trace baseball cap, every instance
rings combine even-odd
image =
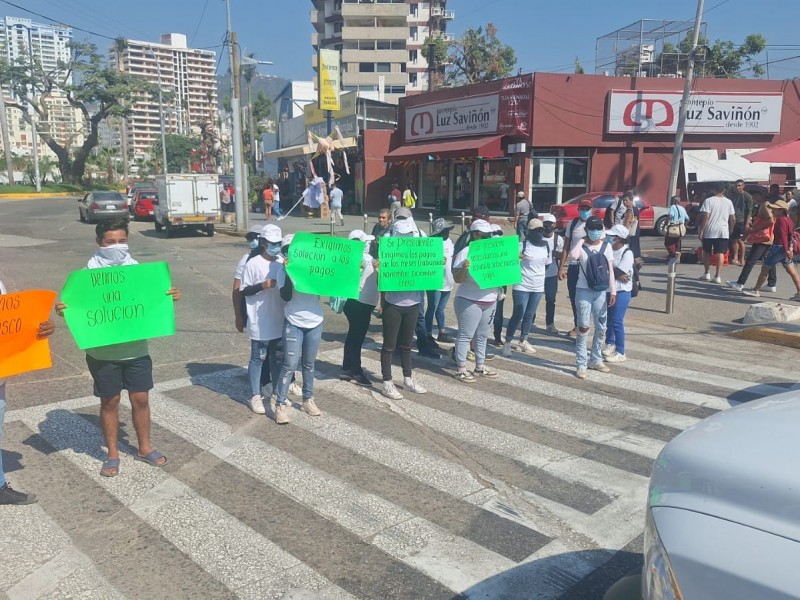
[[[437,235],[441,233],[446,230],[450,230],[454,228],[454,223],[448,221],[443,218],[437,218],[433,224],[433,228],[432,235]]]
[[[528,225],[528,229],[534,229],[543,228],[544,224],[542,220],[537,218],[534,218],[529,221]]]
[[[350,232],[347,239],[354,240],[358,240],[364,242],[373,241],[376,238],[374,236],[366,234],[363,230],[357,229]]]
[[[628,229],[624,225],[616,224],[606,231],[606,235],[616,237],[620,239],[627,239],[630,233]]]
[[[586,220],[585,227],[588,230],[598,230],[603,231],[604,227],[603,221],[599,218],[593,215]]]
[[[489,212],[486,208],[482,206],[478,206],[473,209],[472,214],[473,220],[478,219],[486,221],[490,218]]]
[[[592,200],[589,198],[584,198],[579,201],[579,208],[582,207],[587,207],[591,208],[592,206]]]
[[[492,234],[493,232],[492,226],[486,221],[481,219],[475,219],[470,226],[470,231],[473,232],[477,231],[483,233]]]
[[[771,208],[776,209],[774,208],[781,209],[788,211],[790,208],[788,203],[784,200],[781,199],[774,202],[768,203],[767,205]]]
[[[501,226],[497,224],[490,224],[492,231],[493,236],[501,236],[504,234],[503,230]]]
[[[396,210],[395,215],[395,219],[413,219],[413,216],[409,208],[405,207],[401,207]]]
[[[395,222],[392,227],[392,231],[393,235],[407,235],[412,234],[416,232],[416,227],[413,221],[408,219],[404,219]]]
[[[539,217],[542,221],[544,223],[556,223],[557,221],[556,217],[551,213],[540,213]]]
[[[525,198],[525,193],[523,191],[519,191],[516,196],[518,197],[516,198]]]
[[[268,242],[273,243],[281,242],[282,237],[282,233],[280,228],[273,224],[266,224],[260,231],[259,237],[266,239]]]
[[[292,242],[294,235],[295,234],[287,234],[281,239],[281,243],[282,247],[284,247],[288,246]]]

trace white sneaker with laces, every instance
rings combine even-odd
[[[290,408],[288,404],[277,404],[275,410],[275,420],[277,424],[289,424],[289,414]]]
[[[390,399],[395,400],[399,400],[404,398],[396,388],[393,382],[389,381],[385,381],[382,389],[381,394]]]
[[[586,377],[587,372],[586,368],[580,367],[576,369],[576,377],[580,379],[585,379]]]
[[[746,290],[742,290],[742,293],[747,296],[756,297],[760,297],[760,293],[759,290],[752,289],[748,289]]]
[[[321,412],[316,405],[313,396],[307,400],[303,401],[301,408],[306,413],[311,416],[320,416]]]
[[[302,388],[296,381],[291,383],[288,389],[288,393],[293,395],[296,396],[302,396]]]
[[[713,282],[717,284],[722,284],[722,281],[720,276],[718,275],[713,278]]]
[[[614,344],[606,344],[601,351],[601,356],[606,357],[611,355],[616,352],[616,348]]]
[[[704,273],[699,279],[703,281],[710,281],[711,279],[710,273]]]
[[[416,382],[411,378],[404,378],[404,389],[415,393],[422,394],[427,393],[427,389],[420,384]]]
[[[615,351],[614,353],[604,358],[605,362],[610,363],[618,363],[625,362],[626,358],[624,354],[621,354]]]
[[[608,367],[603,363],[592,363],[588,365],[588,369],[595,370],[603,373],[607,373],[610,372],[610,368]]]
[[[736,281],[726,281],[726,285],[730,288],[737,291],[742,291],[742,290],[744,286]]]
[[[777,287],[775,286],[765,286],[760,289],[766,292],[775,293],[777,292]]]
[[[511,343],[507,342],[503,345],[501,353],[502,356],[507,358],[512,356],[512,352]]]
[[[249,406],[252,412],[256,414],[267,414],[263,402],[263,397],[260,395],[255,395],[251,397],[249,402]]]
[[[536,349],[526,340],[518,344],[518,351],[524,353],[528,354],[532,354],[536,353]]]

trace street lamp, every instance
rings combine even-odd
[[[158,95],[161,133],[163,174],[166,175],[168,171],[165,124],[163,100],[162,81],[162,75],[159,62],[152,48],[148,46],[145,49],[145,54],[150,54],[155,62],[156,66],[158,81]]]
[[[249,133],[251,145],[253,165],[254,171],[257,167],[258,159],[258,148],[254,137],[255,135],[255,127],[252,97],[252,82],[248,82],[248,119]],[[273,65],[273,61],[268,61],[258,60],[245,55],[240,57],[240,65]]]

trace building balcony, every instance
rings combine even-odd
[[[312,69],[317,70],[319,66],[318,63],[318,55],[314,52],[311,57],[311,61]]]
[[[408,38],[409,32],[408,27],[360,27],[346,26],[342,28],[342,40],[354,40],[358,39],[369,40],[403,40]],[[393,6],[391,5],[380,5],[383,6]]]
[[[406,18],[408,14],[408,5],[404,3],[401,4],[397,3],[390,4],[382,3],[373,4],[365,3],[343,3],[341,13],[344,18],[382,18],[393,17]]]
[[[342,82],[345,87],[348,86],[378,85],[379,77],[383,75],[384,81],[384,85],[407,85],[409,78],[407,73],[401,72],[397,72],[379,73],[375,72],[367,73],[352,73],[348,72],[343,74],[342,78]]]
[[[311,45],[315,48],[319,47],[320,33],[316,32],[315,32],[311,34]]]
[[[446,10],[440,6],[432,6],[430,9],[430,14],[432,18],[440,19],[445,20],[451,20],[455,19],[455,15],[454,11],[450,10]]]
[[[437,37],[445,41],[450,42],[456,40],[453,34],[440,31],[431,32],[431,36]]]
[[[363,50],[347,49],[342,51],[342,63],[374,62],[405,63],[408,61],[408,50]]]

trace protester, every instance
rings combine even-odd
[[[738,179],[733,187],[727,191],[727,196],[731,201],[733,205],[735,213],[735,222],[730,235],[731,248],[730,259],[730,264],[740,266],[744,264],[745,250],[745,234],[750,226],[751,218],[753,207],[753,200],[751,196],[745,189],[745,184],[742,179]]]
[[[547,264],[551,259],[549,247],[544,238],[544,225],[540,219],[530,219],[526,239],[520,243],[520,261],[522,277],[521,283],[512,286],[513,312],[508,323],[504,345],[502,351],[503,357],[510,357],[512,353],[512,344],[517,327],[521,324],[521,333],[517,351],[530,354],[536,352],[534,347],[528,343],[528,338],[533,320],[533,316],[544,294],[545,277]]]
[[[634,282],[634,256],[628,245],[629,232],[624,225],[618,224],[606,231],[606,241],[610,244],[613,251],[613,272],[616,283],[616,299],[613,303],[607,298],[608,307],[607,312],[608,324],[605,339],[605,345],[601,353],[606,363],[613,363],[626,362],[624,320],[626,312],[631,300],[631,294]]]
[[[24,505],[36,503],[38,500],[36,494],[17,491],[10,487],[6,480],[3,465],[2,451],[0,451],[0,505]],[[6,408],[6,393],[5,380],[0,379],[0,439],[2,441],[4,420]],[[53,334],[55,330],[55,325],[50,319],[42,322],[38,325],[37,336],[38,339],[43,339]],[[1,280],[0,283],[0,296],[8,293]]]
[[[280,298],[285,302],[284,311],[285,321],[283,327],[283,362],[277,382],[276,393],[275,420],[277,424],[287,424],[289,420],[289,403],[287,397],[296,369],[301,368],[303,374],[301,410],[312,416],[320,416],[321,412],[315,402],[314,393],[315,364],[323,330],[323,311],[319,296],[300,292],[294,288],[292,280],[285,268],[277,273]],[[284,259],[284,267],[289,265],[288,252],[293,237],[291,233],[281,239],[281,253]]]
[[[603,372],[611,370],[604,364],[601,352],[606,332],[608,306],[613,306],[616,300],[616,291],[613,267],[613,251],[610,244],[604,240],[603,222],[597,217],[591,215],[585,222],[586,236],[577,241],[570,253],[570,259],[577,262],[579,272],[576,287],[577,330],[576,347],[576,376],[581,379],[585,379],[587,368]],[[594,336],[589,360],[587,365],[587,340],[590,326],[594,326]],[[607,272],[606,278],[608,282],[598,280],[603,273],[603,263]],[[591,255],[601,255],[595,259]]]
[[[365,246],[362,258],[358,299],[348,299],[344,306],[343,311],[348,321],[348,330],[344,345],[342,369],[338,378],[345,381],[353,381],[359,385],[369,387],[373,384],[363,371],[361,359],[361,351],[370,323],[371,313],[380,300],[380,295],[378,291],[377,272],[378,261],[369,254],[369,249],[374,239],[372,235],[367,235],[364,231],[356,229],[350,232],[349,239],[364,242]]]
[[[100,475],[106,477],[118,476],[120,464],[118,443],[119,423],[119,406],[122,389],[127,390],[132,410],[132,419],[138,442],[138,449],[134,458],[158,468],[166,464],[168,458],[152,447],[150,437],[150,423],[149,390],[153,388],[152,360],[149,355],[147,339],[86,349],[87,365],[93,380],[94,395],[101,399],[100,422],[107,449],[107,460],[103,462]],[[124,219],[100,220],[95,229],[98,249],[88,262],[87,267],[91,269],[139,264],[129,255],[128,238],[128,222]],[[180,299],[180,291],[174,287],[164,291],[176,301]],[[56,307],[57,315],[62,316],[69,306],[59,302]]]
[[[579,272],[579,260],[571,258],[574,251],[586,234],[586,222],[592,215],[592,199],[584,198],[579,201],[579,215],[569,223],[565,232],[565,246],[569,248],[569,252],[563,253],[559,268],[559,280],[566,279],[569,297],[573,315],[573,328],[567,333],[571,337],[576,337],[577,319],[576,294]],[[566,266],[569,261],[568,269]]]
[[[370,246],[370,253],[374,258],[378,259],[378,246],[380,238],[384,237],[390,231],[392,216],[390,209],[382,208],[378,214],[378,221],[373,228],[371,234],[374,238]]]
[[[796,294],[789,299],[795,301],[800,301],[800,276],[795,269],[793,261],[794,257],[793,248],[793,225],[791,220],[788,216],[789,206],[785,200],[778,200],[769,204],[775,217],[773,244],[763,260],[762,268],[755,286],[750,290],[743,290],[744,295],[759,297],[761,288],[767,279],[770,268],[781,264],[794,283]]]
[[[735,223],[735,210],[732,201],[724,196],[725,190],[724,183],[716,182],[712,184],[711,189],[714,195],[705,200],[700,209],[700,222],[698,228],[698,237],[702,240],[703,252],[704,273],[699,279],[706,281],[711,281],[710,270],[710,264],[712,253],[716,254],[715,274],[713,281],[718,284],[722,283],[721,274],[726,253],[728,252],[730,233]]]
[[[334,181],[330,186],[329,198],[331,213],[331,219],[333,222],[340,221],[340,225],[344,227],[344,221],[342,213],[343,193]]]
[[[507,293],[507,286],[498,289],[498,296],[495,313],[493,320],[493,345],[498,348],[502,348],[503,344],[502,339],[502,332],[504,321],[504,306]],[[504,234],[502,227],[497,224],[491,224],[492,237],[502,237]],[[473,338],[468,356],[468,360],[474,360],[474,348],[476,340]],[[489,361],[494,359],[496,355],[492,354],[487,350],[485,360]]]
[[[743,290],[749,276],[755,265],[766,257],[772,247],[774,235],[775,218],[766,197],[761,194],[754,193],[755,199],[759,201],[759,210],[752,222],[747,237],[747,241],[751,246],[740,274],[736,281],[726,281],[727,286],[738,291]],[[773,293],[777,291],[777,276],[776,267],[772,266],[768,271],[767,285],[760,288],[761,290]]]
[[[452,273],[453,243],[450,239],[450,235],[454,227],[453,223],[440,217],[434,222],[431,236],[444,238],[444,256],[445,260],[444,271],[444,286],[439,290],[426,292],[427,298],[427,309],[425,313],[425,322],[426,332],[429,342],[451,343],[454,339],[447,335],[445,324],[445,311],[454,283]],[[434,341],[433,334],[433,324],[435,316],[438,330],[438,338]]]
[[[245,235],[245,240],[247,241],[249,249],[239,260],[236,266],[233,283],[232,298],[236,329],[240,332],[244,331],[246,320],[246,312],[244,309],[244,298],[241,293],[241,282],[247,260],[253,256],[253,251],[259,248],[259,236],[263,226],[259,225],[251,225]]]
[[[558,290],[558,280],[559,266],[564,249],[564,238],[556,232],[556,217],[549,213],[542,213],[540,216],[543,223],[544,235],[544,240],[548,245],[550,260],[547,264],[544,284],[546,308],[546,333],[553,335],[561,335],[555,324],[555,309]]]
[[[664,244],[668,254],[667,260],[677,257],[681,250],[681,244],[682,236],[675,236],[670,234],[670,226],[675,225],[680,226],[681,224],[685,228],[688,221],[688,215],[686,211],[680,204],[680,196],[675,195],[670,200],[670,206],[668,212],[668,224],[665,236]]]
[[[404,379],[404,390],[422,394],[428,391],[412,379],[411,348],[415,326],[419,315],[419,307],[424,293],[417,291],[396,291],[385,293],[382,312],[383,336],[383,346],[381,352],[381,365],[383,384],[381,392],[385,397],[396,400],[404,398],[397,390],[392,380],[392,362],[395,349],[399,347],[401,355],[401,363]],[[418,237],[419,233],[412,219],[403,218],[395,222],[390,233],[394,237]]]
[[[457,290],[454,306],[458,324],[458,332],[455,350],[457,370],[454,376],[462,382],[470,383],[475,381],[475,375],[491,378],[497,377],[497,373],[485,366],[486,345],[492,321],[494,316],[498,294],[498,288],[481,290],[469,272],[469,244],[454,257],[453,270],[454,280],[460,284]],[[492,237],[492,227],[488,222],[481,220],[474,220],[470,227],[471,242]],[[475,350],[475,369],[472,374],[466,369],[469,346],[473,337],[476,337]]]

